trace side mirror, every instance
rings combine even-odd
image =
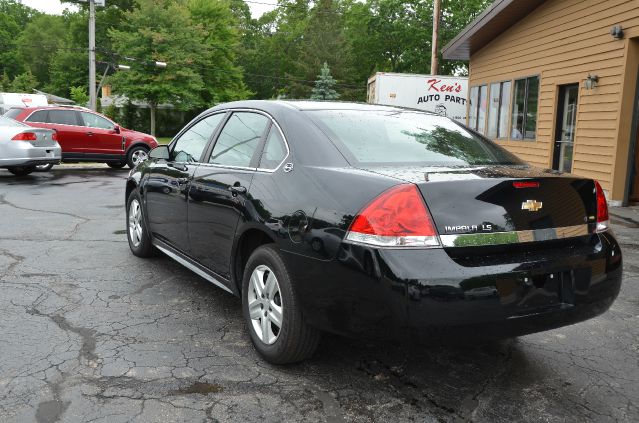
[[[121,133],[121,129],[119,125],[115,124],[113,129],[116,134],[120,134]]]
[[[165,145],[160,145],[155,148],[149,153],[149,157],[153,159],[158,159],[169,160],[170,156],[169,146]]]

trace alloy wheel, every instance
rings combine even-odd
[[[275,275],[271,269],[264,265],[258,265],[253,271],[251,275],[248,292],[248,308],[252,326],[257,336],[264,344],[271,345],[277,340],[282,329],[283,307],[279,283]]]
[[[142,236],[143,232],[142,225],[142,213],[141,209],[140,204],[137,199],[133,199],[130,204],[129,209],[128,225],[129,227],[129,235],[134,247],[138,247],[142,241]]]
[[[143,149],[138,149],[132,153],[131,158],[132,163],[136,166],[140,163],[147,160],[148,158],[148,153]]]

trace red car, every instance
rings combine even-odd
[[[16,108],[10,109],[5,115],[33,127],[53,129],[57,130],[57,138],[62,150],[62,162],[78,162],[82,161],[97,162],[102,162],[113,168],[121,168],[127,165],[132,168],[148,158],[148,152],[158,145],[156,138],[147,134],[123,128],[106,117],[87,109],[79,107],[47,107]]]

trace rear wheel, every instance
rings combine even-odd
[[[36,165],[35,167],[35,171],[40,172],[46,172],[50,170],[51,170],[54,165],[55,164],[49,163],[48,164]]]
[[[11,167],[7,170],[16,176],[24,176],[28,175],[33,172],[34,172],[35,168],[35,166],[19,166],[15,167]]]
[[[148,154],[149,150],[147,147],[139,145],[132,147],[127,156],[127,163],[130,168],[133,168],[140,163],[148,159]]]
[[[255,250],[248,260],[244,274],[242,295],[243,303],[243,312],[251,339],[258,352],[269,362],[275,364],[283,364],[301,361],[312,356],[316,349],[320,339],[320,332],[305,323],[293,287],[289,273],[278,251],[270,245],[264,245]]]
[[[153,256],[155,252],[149,235],[146,230],[143,211],[139,194],[134,190],[129,196],[127,203],[127,236],[129,245],[132,252],[136,256],[144,258]]]
[[[110,168],[117,169],[123,168],[127,163],[125,162],[107,162],[107,164]]]

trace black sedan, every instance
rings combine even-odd
[[[602,187],[593,180],[530,167],[494,143],[447,118],[407,109],[359,104],[314,102],[244,101],[215,106],[194,119],[169,144],[152,150],[150,159],[133,169],[127,182],[126,195],[129,246],[134,254],[144,258],[159,250],[226,291],[241,297],[248,330],[256,349],[271,363],[287,363],[305,359],[314,352],[322,331],[364,338],[403,339],[429,343],[482,340],[516,336],[572,324],[601,314],[609,308],[621,288],[622,254],[608,223],[608,211]]]

